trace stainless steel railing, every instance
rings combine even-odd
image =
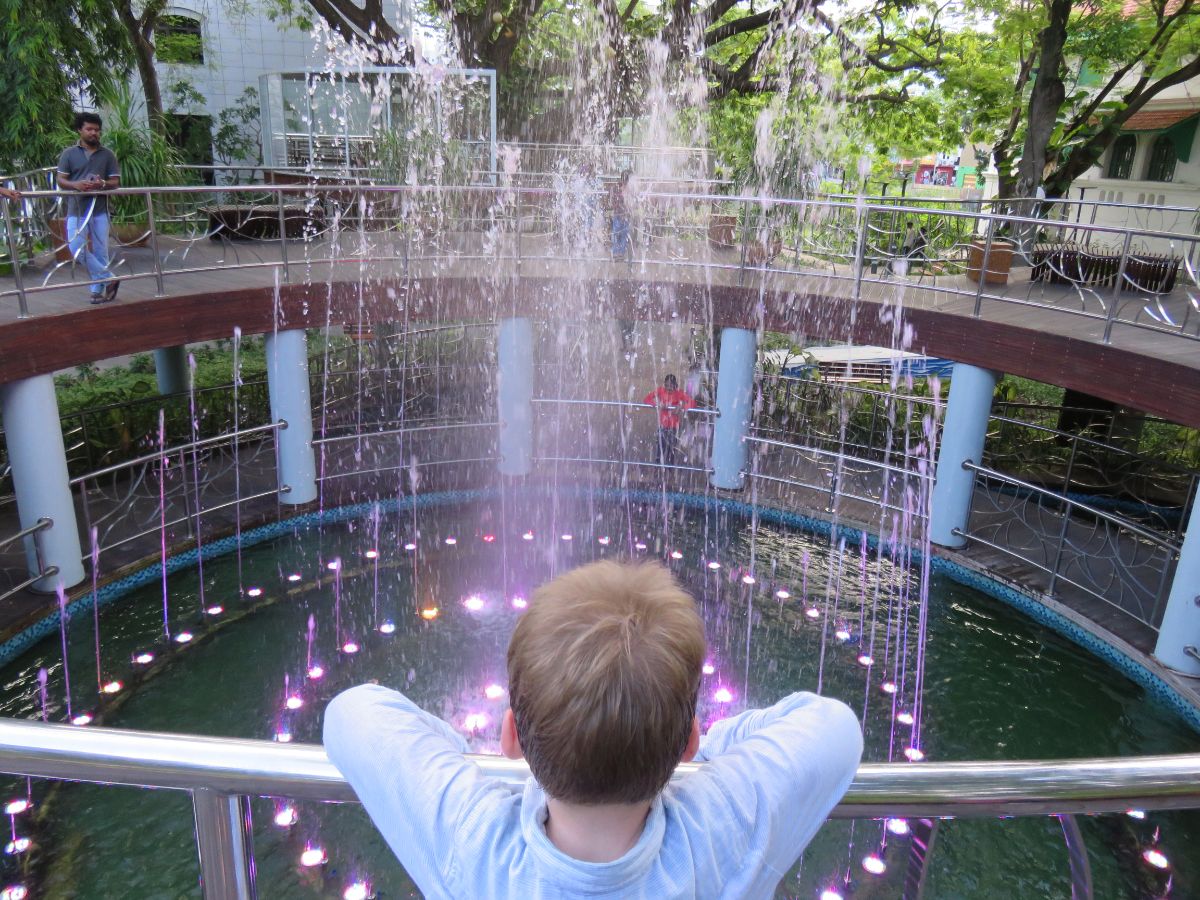
[[[195,808],[197,845],[206,900],[254,897],[254,870],[247,801],[248,796],[270,796],[301,800],[347,802],[357,798],[319,746],[99,728],[87,728],[0,719],[0,771],[17,775],[106,784],[190,791]],[[908,763],[868,763],[861,766],[848,792],[831,815],[836,818],[1004,816],[1119,812],[1129,809],[1184,809],[1200,807],[1200,754],[1055,761]],[[530,777],[526,764],[495,756],[470,756],[487,776],[518,785]],[[673,778],[686,778],[700,768],[697,764],[680,764]]]

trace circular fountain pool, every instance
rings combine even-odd
[[[100,618],[99,672],[92,612],[75,612],[67,627],[69,666],[64,670],[59,636],[51,637],[5,668],[3,714],[66,719],[69,676],[72,716],[103,711],[103,724],[130,728],[318,742],[323,705],[340,689],[369,679],[398,688],[457,727],[484,753],[497,750],[499,718],[506,706],[504,652],[527,591],[556,572],[601,557],[662,559],[702,605],[711,649],[699,703],[703,723],[796,690],[818,688],[851,704],[865,723],[867,760],[1059,758],[1195,751],[1200,741],[1182,720],[1096,658],[989,597],[935,575],[928,582],[927,626],[921,631],[917,572],[898,548],[808,533],[738,515],[712,501],[561,492],[554,501],[508,492],[474,500],[381,512],[295,530],[170,577],[166,597],[157,582],[106,606]],[[4,858],[11,875],[28,864],[40,897],[199,896],[190,804],[186,795],[121,788],[36,784],[33,809],[13,816],[14,835],[32,837],[33,849]],[[383,898],[416,894],[358,805],[334,806],[255,800],[255,852],[262,896],[338,897],[361,880]],[[942,821],[927,862],[925,897],[1070,895],[1068,860],[1058,819]],[[1175,896],[1200,888],[1185,849],[1200,838],[1200,813],[1149,814],[1144,820],[1122,815],[1080,819],[1099,897],[1148,897],[1166,888],[1166,878],[1141,856],[1160,830],[1158,849],[1172,861]],[[901,825],[861,821],[828,824],[783,884],[779,896],[813,897],[832,885],[861,897],[899,897],[910,861],[912,842]],[[12,798],[24,796],[24,782],[11,784]],[[44,701],[38,674],[47,670]]]

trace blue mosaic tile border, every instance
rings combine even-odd
[[[961,564],[934,554],[930,561],[932,570],[1007,604],[1096,655],[1146,690],[1156,700],[1174,711],[1200,733],[1200,709],[1146,665],[1029,595]],[[870,549],[878,548],[879,535],[804,514],[749,504],[735,499],[676,492],[571,486],[556,489],[556,494],[587,495],[649,503],[671,502],[693,509],[719,509],[747,518],[757,514],[758,520],[857,545],[865,539]],[[437,492],[418,496],[349,505],[269,523],[241,533],[241,547],[250,547],[303,528],[354,520],[370,515],[376,507],[386,513],[476,502],[496,497],[497,488]],[[161,562],[130,573],[74,600],[68,607],[69,616],[88,611],[95,603],[103,607],[138,588],[162,578]],[[4,665],[59,629],[60,615],[56,610],[0,645],[0,665]],[[198,559],[210,560],[237,550],[237,538],[230,536],[204,544],[201,553],[194,549],[167,558],[167,575],[195,565]],[[913,562],[920,564],[924,555],[913,550]]]

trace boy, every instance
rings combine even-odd
[[[508,758],[527,758],[533,776],[520,792],[487,777],[463,755],[468,746],[450,726],[388,689],[367,684],[335,697],[326,711],[324,742],[330,758],[352,785],[374,822],[426,898],[768,898],[848,786],[859,762],[863,740],[854,713],[838,701],[798,692],[774,705],[719,722],[701,740],[695,709],[705,651],[703,628],[694,603],[660,564],[626,565],[604,560],[572,571],[539,588],[516,628],[508,649],[510,703],[501,726],[501,748]],[[677,763],[694,759],[708,764],[672,784],[667,784]]]
[[[678,383],[675,374],[665,374],[662,386],[648,393],[641,402],[652,406],[658,411],[659,425],[657,439],[656,462],[663,465],[672,466],[680,464],[681,451],[678,434],[681,421],[681,414],[687,410],[695,407],[695,401],[686,393],[678,389]]]

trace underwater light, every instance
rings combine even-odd
[[[294,694],[288,696],[285,701],[285,707],[289,710],[296,710],[302,707],[304,704],[303,698]]]
[[[805,610],[805,615],[810,619],[816,619],[820,617],[820,611],[814,607],[810,607]]]
[[[857,662],[864,667],[870,667],[874,663],[873,657],[867,654],[862,654],[857,657]]]
[[[174,639],[178,644],[185,644],[193,640],[194,636],[190,631],[182,631],[177,634]]]
[[[532,541],[534,538],[534,533],[531,531],[527,531],[522,534],[522,539],[526,541]]]
[[[893,695],[897,692],[897,687],[895,683],[890,681],[884,681],[880,687],[881,691],[886,694]]]
[[[207,608],[206,611],[207,615],[216,616],[222,614],[224,610],[223,606],[219,605],[214,605]]]
[[[786,600],[791,597],[790,592],[784,589],[776,590],[775,596],[781,600]]]
[[[912,762],[918,762],[924,760],[925,754],[919,748],[913,747],[909,747],[904,750],[904,754],[907,759]]]
[[[352,640],[348,640],[342,645],[341,649],[343,653],[350,655],[357,653],[360,648],[358,644]]]
[[[887,869],[886,862],[876,854],[872,853],[863,858],[862,863],[862,868],[871,875],[881,875],[885,873]]]
[[[463,601],[465,607],[470,611],[477,612],[482,610],[486,604],[483,598],[478,595],[471,595]]]
[[[493,683],[488,685],[484,688],[484,694],[487,699],[492,700],[496,700],[501,698],[505,695],[506,691],[501,685]]]
[[[670,554],[672,559],[679,560],[683,559],[683,553],[677,550],[673,550]]]
[[[296,810],[291,805],[285,805],[275,813],[273,821],[278,827],[287,828],[295,824],[298,820],[298,816]]]
[[[326,568],[331,571],[336,571],[340,568],[341,564],[340,559],[334,559],[326,564]]]
[[[303,577],[298,573],[292,573],[287,576],[287,581],[295,583],[300,581]]]
[[[417,544],[409,542],[404,545],[404,549],[407,551],[415,551],[417,548]]]
[[[70,721],[72,725],[79,726],[85,726],[91,723],[94,718],[91,713],[85,712],[74,716]]]
[[[640,550],[638,551],[643,551],[647,549],[647,545],[641,541],[635,542],[635,549]]]
[[[318,680],[322,678],[325,673],[322,666],[314,664],[307,669],[307,677],[312,680]]]
[[[891,818],[886,820],[885,825],[887,831],[894,835],[901,836],[906,835],[910,833],[910,827],[905,819],[899,818]]]
[[[609,536],[603,536],[598,539],[598,543],[604,546],[610,545],[611,540]]]
[[[395,623],[389,619],[380,624],[378,629],[381,634],[390,635],[394,633],[396,629]]]
[[[1143,820],[1147,817],[1145,811],[1138,809],[1130,809],[1126,811],[1126,815],[1137,820]]]
[[[495,535],[491,533],[487,533],[482,536],[482,540],[486,543],[493,543],[495,540]]]
[[[819,900],[844,900],[843,894],[836,890],[832,889],[824,889],[821,894]]]
[[[904,725],[910,725],[914,724],[914,718],[912,714],[908,712],[900,712],[895,716],[896,721]]]
[[[457,544],[457,538],[452,536],[445,538],[444,543],[449,546],[453,546]]]
[[[427,621],[431,621],[437,618],[439,611],[437,607],[425,607],[420,612],[420,616]]]
[[[702,667],[702,673],[706,675],[710,675],[715,673],[715,666],[709,662],[705,662]]]
[[[247,590],[247,596],[253,598],[257,598],[263,594],[262,588],[256,587],[252,587]]]
[[[1155,848],[1148,848],[1142,854],[1143,860],[1150,865],[1158,869],[1163,870],[1169,868],[1169,860],[1162,852]]]
[[[721,568],[721,564],[717,561],[712,561],[707,564],[707,567],[711,570],[718,570]]]
[[[347,886],[343,894],[343,900],[369,900],[372,896],[369,884],[364,881],[357,881]]]
[[[846,628],[840,628],[835,631],[835,636],[839,641],[844,642],[849,641],[851,634]]]
[[[19,798],[8,802],[3,809],[7,815],[14,816],[23,813],[29,809],[31,804],[26,798]]]
[[[749,585],[752,585],[756,583],[756,579],[751,575],[747,574],[742,577],[742,583]]]
[[[154,658],[154,654],[149,652],[142,652],[137,654],[133,658],[134,662],[140,665],[146,665],[152,662]]]
[[[118,693],[122,689],[123,685],[119,680],[114,680],[104,684],[101,689],[102,693],[110,695]]]
[[[279,730],[273,736],[273,741],[280,743],[290,743],[292,740],[292,735],[289,731],[283,730]]]
[[[29,895],[28,889],[23,885],[10,885],[0,890],[0,900],[26,900]]]
[[[562,541],[568,542],[573,540],[573,535],[569,533],[564,533],[560,536]]]
[[[733,694],[728,688],[720,687],[713,693],[713,700],[718,703],[726,704],[732,702],[733,698]]]
[[[300,865],[306,867],[314,867],[322,865],[327,862],[327,857],[325,851],[320,846],[313,846],[305,849],[300,856]]]
[[[516,596],[512,598],[511,603],[512,607],[516,609],[525,609],[528,604],[526,599],[521,596]]]
[[[371,560],[377,559],[379,555],[378,551],[374,549],[369,549],[364,552],[364,558]]]
[[[484,713],[471,713],[466,716],[464,720],[464,727],[469,731],[474,732],[482,730],[486,728],[490,721],[488,716]]]
[[[31,847],[32,843],[31,839],[27,837],[17,837],[5,845],[5,854],[13,855],[25,852]]]

